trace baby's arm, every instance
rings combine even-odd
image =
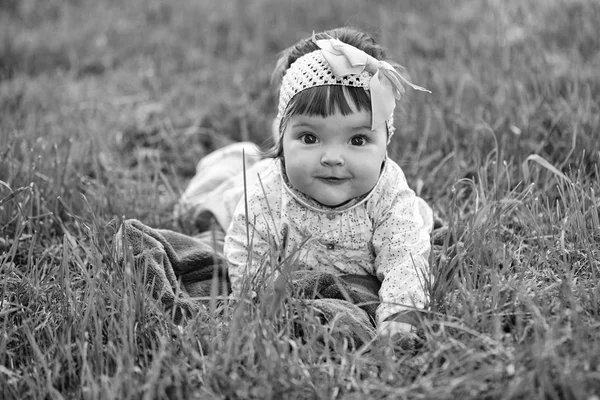
[[[376,254],[375,266],[377,277],[383,282],[379,293],[381,304],[377,310],[377,320],[378,330],[383,334],[392,334],[410,331],[411,326],[406,323],[384,321],[395,313],[415,307],[422,308],[425,304],[425,292],[423,286],[423,279],[428,272],[428,260],[430,249],[429,225],[420,211],[419,202],[413,191],[408,188],[402,175],[398,183],[396,192],[392,195],[387,195],[388,201],[381,201],[382,212],[376,216],[373,243]]]
[[[243,280],[245,276],[252,279],[262,265],[265,265],[268,256],[277,251],[277,219],[276,211],[278,207],[278,188],[266,183],[267,192],[263,192],[261,187],[249,188],[247,195],[247,211],[244,196],[237,206],[233,214],[232,220],[226,235],[224,247],[224,254],[228,262],[228,271],[234,296],[239,297],[241,293]]]
[[[228,272],[232,288],[233,295],[237,298],[240,297],[244,275],[252,278],[258,269],[268,250],[268,243],[263,239],[263,235],[257,231],[261,229],[254,224],[249,224],[248,228],[249,236],[247,235],[246,216],[244,212],[240,213],[236,210],[225,239],[224,254],[228,262]]]

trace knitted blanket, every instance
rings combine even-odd
[[[200,311],[202,302],[216,297],[230,295],[231,289],[227,272],[227,265],[222,254],[222,249],[224,234],[220,231],[213,232],[209,231],[194,237],[166,229],[154,229],[134,219],[124,221],[115,238],[116,249],[121,261],[131,259],[133,266],[141,275],[149,294],[171,311],[175,322],[180,323],[185,316],[190,317]],[[346,337],[354,346],[359,346],[372,339],[375,334],[374,321],[380,283],[375,277],[352,275],[337,276],[313,271],[290,271],[286,285],[288,296],[298,299],[326,325],[330,324],[334,326],[333,336]]]

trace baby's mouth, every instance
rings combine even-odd
[[[334,184],[332,185],[340,184],[345,183],[343,182],[347,181],[347,178],[342,178],[330,176],[330,177],[324,176],[326,177],[319,177],[318,179],[328,184]]]

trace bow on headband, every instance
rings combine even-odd
[[[372,130],[380,123],[384,122],[391,117],[395,107],[395,100],[400,98],[405,91],[402,82],[419,91],[431,92],[425,88],[412,84],[387,62],[378,60],[359,49],[334,38],[317,40],[313,32],[313,40],[322,51],[324,57],[330,66],[334,74],[341,77],[353,74],[360,74],[364,71],[369,72],[372,76],[369,83],[369,88],[371,95]]]

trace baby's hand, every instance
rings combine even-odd
[[[405,336],[411,333],[414,327],[410,324],[401,322],[393,321],[383,321],[378,325],[377,330],[378,335],[384,338],[390,338],[390,339],[396,335]]]
[[[396,345],[405,350],[410,350],[414,348],[418,341],[418,337],[414,332],[415,328],[413,325],[401,322],[393,321],[383,321],[378,325],[377,330],[379,336],[385,341],[390,342],[390,344]]]

